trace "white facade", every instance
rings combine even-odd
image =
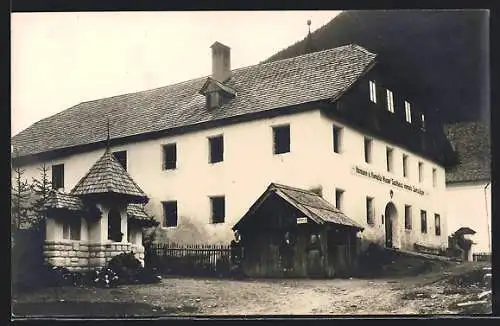
[[[364,163],[364,135],[352,128],[341,125],[341,153],[334,153],[332,144],[333,122],[321,114],[319,110],[299,113],[235,124],[158,139],[112,147],[112,151],[127,150],[127,171],[149,197],[150,201],[146,207],[159,221],[163,220],[162,201],[177,200],[178,218],[178,227],[163,228],[163,240],[188,243],[227,242],[232,238],[231,228],[272,182],[308,189],[321,186],[325,200],[335,203],[335,187],[344,190],[343,207],[344,213],[366,227],[362,234],[369,238],[381,240],[384,236],[382,217],[387,203],[393,202],[397,211],[397,219],[393,223],[395,227],[394,242],[395,247],[408,248],[415,242],[443,247],[447,245],[445,190],[445,173],[443,167],[394,145],[373,138],[372,163]],[[65,191],[70,191],[102,154],[104,149],[69,156],[46,162],[49,166],[63,163],[65,172]],[[290,124],[290,152],[277,155],[273,154],[272,126]],[[208,136],[224,135],[224,158],[222,162],[209,164]],[[225,223],[211,224],[210,196],[225,195]],[[391,178],[424,191],[424,195],[356,173],[356,167]],[[162,145],[174,142],[177,147],[177,166],[175,170],[163,170]],[[366,195],[374,198],[374,225],[369,227],[366,223]],[[405,230],[404,205],[411,205],[412,217],[412,230]],[[393,149],[393,172],[386,172],[386,145]],[[427,211],[427,233],[422,235],[420,227],[420,209]],[[26,178],[38,177],[37,164],[24,166]],[[402,153],[408,154],[408,178],[402,176]],[[441,221],[441,236],[435,236],[434,214],[439,214]],[[418,161],[423,163],[424,179],[421,184],[418,179]],[[432,168],[436,168],[436,183],[433,187]]]
[[[448,206],[448,229],[450,234],[462,227],[468,227],[478,232],[469,238],[476,243],[472,247],[472,253],[491,253],[491,182],[455,183],[451,183],[447,185],[447,192],[446,194]]]

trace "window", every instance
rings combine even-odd
[[[411,210],[411,206],[409,205],[405,205],[405,229],[407,230],[411,230],[412,228],[412,221]]]
[[[408,177],[408,155],[404,154],[403,155],[403,160],[402,158],[403,162],[402,162],[403,164],[403,175],[404,177]]]
[[[163,169],[166,170],[171,170],[176,169],[177,153],[176,147],[176,143],[173,143],[169,144],[163,145]]]
[[[212,137],[209,138],[209,153],[210,157],[209,158],[209,162],[212,163],[222,162],[223,160],[224,145],[223,141],[223,137],[221,134],[220,136]]]
[[[405,101],[405,109],[406,121],[409,123],[411,123],[411,106],[409,102]]]
[[[433,187],[436,187],[437,181],[437,172],[436,168],[433,168],[432,171],[432,177]]]
[[[392,91],[391,91],[387,89],[386,91],[387,101],[387,108],[389,112],[394,113],[394,99]]]
[[[335,192],[335,205],[337,209],[342,210],[343,208],[343,198],[344,190],[340,189],[336,189]]]
[[[211,203],[212,223],[224,223],[225,217],[225,197],[223,196],[219,196],[215,197],[210,197]]]
[[[370,100],[374,103],[377,103],[376,92],[376,85],[374,81],[369,81],[370,96]]]
[[[163,211],[164,215],[163,224],[164,227],[176,227],[178,223],[177,201],[166,201],[168,202],[163,202]]]
[[[333,126],[333,148],[335,153],[340,153],[342,149],[341,147],[342,139],[342,128],[337,126]]]
[[[115,158],[121,165],[126,171],[127,169],[127,152],[125,151],[116,151],[118,152],[113,152],[113,154]]]
[[[290,152],[290,125],[287,125],[283,126],[279,126],[273,127],[274,152],[274,154],[278,154]]]
[[[426,234],[427,232],[427,217],[426,212],[425,210],[421,210],[421,214],[420,212],[421,218],[421,232],[422,234]]]
[[[74,240],[80,240],[81,228],[81,219],[79,218],[69,218],[63,225],[63,239]]]
[[[374,217],[373,202],[373,198],[371,197],[366,197],[366,214],[367,224],[373,224],[374,222]]]
[[[365,138],[364,141],[364,152],[365,162],[367,163],[371,163],[372,161],[372,140],[367,138]]]
[[[386,160],[387,170],[388,172],[392,172],[393,170],[393,149],[388,147],[386,149]]]
[[[418,175],[419,175],[418,179],[420,183],[423,182],[424,178],[424,173],[423,164],[424,163],[420,162],[418,164]]]
[[[51,169],[52,169],[52,188],[57,190],[63,188],[64,188],[64,164],[60,164],[58,165],[53,165]]]
[[[440,216],[439,214],[435,214],[435,234],[436,236],[440,236],[441,234]]]
[[[421,126],[422,130],[425,130],[425,117],[423,113],[421,115]]]

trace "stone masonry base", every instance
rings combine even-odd
[[[44,250],[45,261],[55,266],[68,268],[68,270],[82,272],[95,270],[106,265],[110,261],[112,257],[125,252],[134,252],[136,257],[144,267],[144,247],[141,245],[137,245],[130,243],[116,243],[94,244],[81,241],[45,241]]]

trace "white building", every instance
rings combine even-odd
[[[444,126],[446,134],[456,152],[456,164],[446,170],[446,179],[448,211],[448,230],[450,234],[462,227],[469,227],[477,233],[470,237],[475,243],[472,248],[471,255],[475,253],[491,253],[491,172],[490,135],[490,129],[486,124],[479,122],[461,122]]]
[[[444,148],[448,145],[441,128],[425,118],[419,106],[397,88],[397,84],[377,66],[376,55],[356,45],[349,45],[270,63],[230,70],[230,49],[217,42],[212,46],[213,72],[210,76],[151,90],[82,103],[34,124],[13,138],[12,142],[19,156],[14,163],[24,168],[28,179],[37,176],[37,167],[43,162],[51,166],[54,185],[69,192],[102,154],[106,138],[106,122],[109,118],[112,149],[133,179],[150,198],[145,209],[162,223],[158,240],[189,243],[227,243],[232,237],[232,227],[272,182],[320,192],[325,199],[340,208],[345,214],[365,227],[361,237],[412,251],[415,243],[440,248],[447,246],[446,200]]]

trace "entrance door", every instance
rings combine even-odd
[[[396,208],[392,202],[390,202],[386,205],[385,212],[385,229],[386,247],[391,248],[395,247],[394,246],[394,235],[395,225],[397,228],[397,213]]]
[[[387,215],[387,211],[386,209],[385,220],[385,227],[386,243],[386,247],[391,248],[393,247],[393,243],[392,226],[392,219]]]

